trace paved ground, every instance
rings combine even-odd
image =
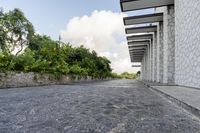
[[[3,90],[0,90],[0,133],[18,133],[22,132],[29,133],[105,133],[200,133],[200,122],[194,118],[189,114],[173,104],[167,101],[138,82],[129,80],[116,80],[112,81],[98,82],[94,83],[64,86],[65,85],[57,86],[23,88]]]

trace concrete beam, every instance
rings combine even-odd
[[[163,20],[163,13],[156,13],[154,14],[150,14],[137,16],[127,17],[123,18],[124,24],[125,25],[129,25],[142,24],[149,23],[162,22]]]
[[[141,47],[147,47],[149,45],[141,44],[142,45],[137,44],[135,45],[128,45],[129,48],[134,47],[134,48]]]
[[[153,34],[142,34],[144,35],[139,35],[127,36],[127,40],[129,41],[140,40],[149,40],[153,39]]]
[[[145,47],[129,47],[129,50],[145,50],[147,48]]]
[[[163,6],[172,5],[174,4],[174,0],[120,0],[120,3],[122,12],[137,10],[145,9],[150,8],[160,7]]]
[[[129,51],[130,54],[135,55],[143,55],[145,53],[143,52],[134,52],[136,53]]]
[[[137,68],[142,66],[140,65],[132,65],[132,67],[137,67]]]
[[[143,53],[147,50],[141,49],[137,49],[139,50],[132,49],[134,50],[129,50],[129,52],[135,53],[139,53],[143,52]]]
[[[132,41],[128,42],[129,47],[130,46],[135,45],[133,46],[140,45],[149,45],[150,43],[150,41],[148,40],[143,40],[139,41]]]
[[[157,31],[157,26],[144,26],[142,27],[138,27],[126,28],[125,30],[126,34],[130,34],[139,33],[146,33],[153,32]]]
[[[142,61],[142,59],[131,59],[131,62],[134,63],[141,63]]]

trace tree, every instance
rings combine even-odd
[[[0,51],[0,70],[11,71],[20,71],[33,72],[48,73],[52,73],[56,75],[65,74],[72,74],[90,76],[101,78],[108,77],[112,76],[111,72],[112,70],[110,66],[110,62],[107,58],[98,56],[95,51],[89,52],[91,51],[83,46],[77,47],[73,47],[69,44],[64,43],[59,41],[53,41],[50,37],[43,35],[34,34],[34,29],[32,25],[24,15],[19,9],[15,9],[7,13],[3,13],[0,9],[0,48],[4,51]],[[16,55],[13,54],[13,51],[15,51]],[[16,48],[20,49],[16,52]]]
[[[137,77],[138,76],[134,73],[131,73],[125,72],[121,74],[122,77],[128,79],[136,79]]]
[[[17,55],[23,50],[25,45],[27,44],[34,34],[34,29],[32,25],[29,21],[19,9],[15,9],[12,11],[7,12],[9,13],[0,13],[1,20],[0,23],[0,29],[1,29],[0,33],[1,39],[0,37],[1,49],[4,50],[8,50],[11,54],[11,52],[16,51],[16,55]],[[18,49],[17,51],[15,50]]]
[[[5,48],[6,34],[4,31],[4,26],[3,28],[4,20],[4,14],[2,9],[0,9],[0,47],[3,51]]]

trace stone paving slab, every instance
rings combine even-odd
[[[200,90],[193,88],[184,87],[178,86],[152,86],[150,87],[154,88],[159,91],[175,99],[176,100],[175,102],[179,101],[178,105],[179,104],[193,113],[199,117],[200,117]],[[181,105],[181,101],[183,104],[185,105]],[[186,107],[187,106],[189,107]]]
[[[0,90],[0,133],[200,133],[200,121],[192,115],[178,106],[165,99],[139,82],[132,80],[114,80],[112,81],[96,82],[85,84],[63,85],[45,86],[41,87],[19,88]]]

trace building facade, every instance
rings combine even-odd
[[[124,18],[124,22],[125,26],[129,26],[126,31],[128,38],[140,35],[140,36],[144,36],[144,38],[137,38],[137,41],[135,40],[128,39],[129,50],[132,63],[133,62],[141,62],[141,79],[147,81],[156,82],[173,85],[187,86],[190,87],[200,88],[200,1],[198,0],[143,0],[121,0],[121,8],[123,12],[129,11],[140,10],[150,8],[155,8],[155,14],[149,14],[137,16],[133,16]],[[145,45],[138,42],[146,40],[145,41],[149,40],[149,44]],[[153,38],[145,38],[146,34],[151,34]],[[156,30],[150,30],[148,29],[153,26],[156,26]],[[150,26],[136,26],[139,24],[147,24]],[[130,24],[134,27],[131,31]],[[139,31],[140,28],[144,30]]]

